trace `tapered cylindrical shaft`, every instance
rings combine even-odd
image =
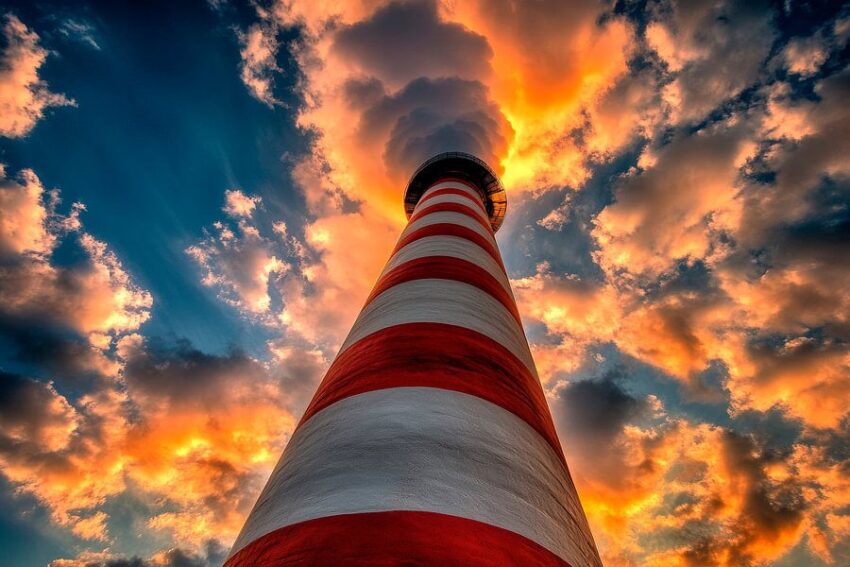
[[[297,564],[432,565],[601,565],[553,425],[494,236],[506,207],[501,185],[484,163],[466,154],[446,154],[430,160],[415,175],[405,197],[410,220],[377,283],[305,413],[231,551],[226,566]]]

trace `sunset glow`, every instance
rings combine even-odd
[[[219,567],[406,224],[401,194],[412,171],[431,155],[454,150],[473,153],[499,171],[510,205],[497,239],[560,440],[605,566],[847,565],[850,561],[850,101],[850,9],[839,2],[512,0],[385,0],[236,2],[211,0],[143,8],[104,2],[26,5],[0,2],[0,468],[0,539],[8,543],[11,564],[61,567],[176,566]]]

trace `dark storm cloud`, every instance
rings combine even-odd
[[[455,78],[434,79],[418,78],[397,93],[384,97],[362,115],[358,135],[364,140],[387,139],[384,151],[384,159],[390,172],[403,176],[413,170],[424,160],[441,151],[453,150],[473,153],[490,163],[498,163],[497,154],[506,145],[505,134],[510,128],[495,104],[489,100],[487,88],[479,82]]]
[[[0,452],[17,454],[39,452],[43,450],[60,449],[68,443],[71,432],[75,426],[71,408],[57,393],[51,385],[14,374],[0,371]]]
[[[800,439],[803,428],[802,422],[798,419],[789,418],[780,408],[773,408],[767,412],[749,411],[742,412],[734,418],[734,429],[740,433],[749,437],[765,455],[770,455],[774,458],[791,458],[795,443]]]
[[[386,93],[382,82],[374,77],[369,78],[353,78],[346,81],[343,87],[344,95],[346,102],[352,107],[358,109],[365,109],[378,102]]]
[[[365,76],[349,78],[343,85],[344,100],[354,109],[361,111],[358,134],[364,145],[383,144],[383,157],[390,175],[404,177],[428,157],[446,150],[465,151],[479,156],[489,163],[498,164],[505,147],[510,128],[481,81],[490,71],[491,50],[485,38],[471,32],[460,25],[440,21],[435,1],[394,2],[380,9],[369,19],[343,29],[335,35],[333,51],[342,61],[359,69]]]
[[[176,405],[214,407],[225,402],[225,394],[231,389],[235,392],[245,385],[266,380],[266,370],[243,353],[237,351],[224,355],[210,355],[197,350],[187,341],[179,341],[173,346],[157,343],[131,347],[127,353],[124,377],[131,393]]]
[[[0,349],[17,365],[31,369],[35,375],[46,377],[76,388],[81,386],[90,387],[108,376],[114,364],[108,357],[82,339],[77,334],[31,317],[9,316],[0,313]]]
[[[475,112],[453,117],[446,116],[436,108],[419,108],[398,120],[385,149],[385,160],[399,170],[413,171],[416,164],[421,163],[428,157],[442,152],[447,148],[476,155],[493,156],[493,142],[490,138],[491,132],[497,129],[497,122],[485,112]]]
[[[593,471],[593,483],[603,491],[621,491],[625,496],[641,491],[639,487],[658,472],[659,466],[655,454],[665,443],[668,435],[677,429],[657,422],[648,398],[638,398],[629,393],[622,385],[629,377],[622,368],[615,368],[596,378],[573,382],[557,390],[557,397],[549,403],[571,467]],[[625,435],[626,427],[640,425],[657,426],[652,435],[630,441]],[[643,455],[635,462],[634,453]]]
[[[619,381],[623,379],[622,371],[614,370],[597,379],[577,381],[569,384],[558,392],[558,404],[555,409],[555,417],[563,429],[568,432],[570,440],[578,438],[590,446],[598,443],[600,447],[609,445],[629,421],[639,417],[649,409],[646,402],[633,397],[620,386]]]
[[[232,350],[225,354],[209,354],[196,349],[189,341],[183,340],[170,345],[153,339],[144,343],[130,346],[122,353],[125,358],[123,376],[130,394],[143,405],[177,407],[189,412],[191,408],[209,412],[222,411],[232,403],[250,403],[262,399],[268,403],[278,405],[282,416],[302,411],[311,397],[327,363],[319,351],[303,348],[287,348],[277,353],[278,358],[274,364],[265,364],[238,350]]]
[[[393,84],[402,84],[418,77],[443,77],[456,76],[471,79],[480,78],[490,71],[489,62],[492,52],[485,38],[470,31],[458,24],[443,22],[439,19],[436,2],[432,0],[413,0],[392,3],[377,11],[371,19],[360,22],[342,30],[335,36],[334,51],[342,60],[360,67],[365,73],[377,76],[383,81]]]

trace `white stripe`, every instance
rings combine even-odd
[[[449,194],[435,197],[426,201],[420,201],[414,209],[414,214],[421,214],[429,208],[444,203],[451,203],[461,205],[467,208],[473,213],[484,221],[489,222],[489,218],[485,212],[470,199],[464,196]]]
[[[465,195],[448,194],[438,195],[427,200],[420,200],[414,209],[413,214],[419,213],[423,210],[438,204],[445,203],[452,203],[462,205],[471,209],[479,216],[483,219],[489,220],[489,217],[484,209],[469,197]]]
[[[491,255],[475,243],[460,237],[444,235],[437,235],[423,238],[412,242],[401,249],[391,257],[381,275],[382,276],[402,264],[421,258],[436,256],[443,256],[461,259],[476,265],[488,272],[497,280],[508,293],[512,295],[510,284],[504,271]]]
[[[474,197],[478,202],[482,202],[482,197],[479,192],[461,183],[452,181],[436,183],[423,193],[422,198],[426,197],[428,194],[437,190],[448,188],[457,189],[462,191]]]
[[[496,242],[493,236],[489,231],[467,215],[455,212],[442,211],[430,213],[408,224],[402,233],[400,239],[421,228],[435,224],[445,223],[454,224],[465,227],[479,234],[496,246]]]
[[[256,539],[276,529],[313,519],[343,514],[391,511],[424,511],[462,517],[506,529],[530,539],[575,566],[600,566],[574,487],[562,463],[547,442],[522,419],[496,405],[471,395],[434,388],[391,388],[348,397],[319,412],[295,432],[231,551],[232,555]]]
[[[507,309],[487,292],[466,283],[439,279],[421,279],[397,284],[378,295],[361,311],[339,353],[341,353],[361,339],[385,328],[408,323],[427,322],[453,325],[479,332],[505,347],[537,377],[535,366],[522,328]]]
[[[461,196],[456,193],[451,193],[451,195],[458,196],[466,199],[475,203],[478,210],[485,211],[484,205],[479,196],[470,190],[464,189],[457,187],[451,187],[451,189],[455,189],[464,192]],[[430,189],[422,196],[417,204],[417,207],[427,200],[431,193],[437,190],[442,190],[440,189]],[[438,198],[439,196],[431,198],[430,200]]]

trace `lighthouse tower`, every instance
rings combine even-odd
[[[522,565],[601,566],[599,558],[554,428],[494,236],[506,213],[506,195],[496,175],[484,162],[468,154],[450,152],[429,159],[414,173],[406,190],[404,204],[409,221],[366,303],[307,409],[232,548],[226,567],[273,565]]]

